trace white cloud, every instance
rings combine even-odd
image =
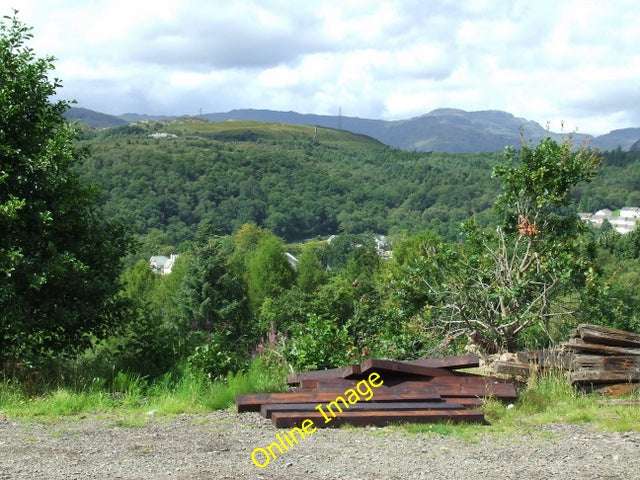
[[[394,119],[420,115],[441,106],[471,110],[499,109],[552,126],[564,118],[568,128],[598,134],[617,128],[640,126],[640,114],[636,107],[640,98],[639,66],[640,15],[633,0],[600,1],[448,0],[326,0],[318,3],[281,0],[198,1],[194,0],[59,0],[55,2],[19,0],[20,19],[35,29],[32,45],[39,55],[56,55],[56,75],[64,80],[63,96],[78,99],[81,106],[115,114],[125,112],[186,114],[252,107],[334,114],[341,106],[345,115]]]

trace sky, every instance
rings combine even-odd
[[[33,28],[31,45],[37,56],[55,56],[55,76],[63,81],[60,98],[77,100],[78,106],[110,114],[137,113],[164,115],[194,115],[250,108],[392,120],[412,118],[439,108],[456,108],[468,111],[503,110],[557,131],[603,134],[615,129],[640,126],[640,11],[635,0],[315,0],[36,0],[3,0],[0,15],[9,15],[17,8],[19,20]]]

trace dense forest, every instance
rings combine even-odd
[[[253,222],[290,242],[332,234],[373,232],[382,234],[415,233],[428,229],[453,242],[459,234],[459,224],[473,215],[485,226],[495,219],[492,207],[498,183],[490,174],[493,166],[504,161],[503,153],[450,154],[435,152],[407,152],[388,147],[368,137],[331,129],[255,122],[210,122],[200,119],[187,118],[165,123],[149,122],[108,129],[83,131],[81,144],[91,146],[91,157],[76,167],[83,180],[100,186],[106,202],[105,213],[110,217],[125,218],[143,235],[155,230],[167,236],[169,244],[176,246],[195,239],[200,228],[229,235],[245,223]],[[640,153],[618,151],[600,152],[602,164],[593,182],[580,184],[572,192],[572,203],[577,211],[593,212],[603,208],[615,209],[640,205]]]
[[[228,235],[247,222],[253,222],[290,241],[331,234],[373,232],[381,233],[416,232],[428,228],[455,239],[457,224],[474,213],[483,214],[490,208],[497,183],[490,178],[491,167],[499,161],[499,153],[463,155],[405,152],[387,147],[368,137],[331,129],[252,122],[230,122],[214,123],[198,119],[185,119],[168,123],[146,123],[84,133],[83,143],[91,146],[92,156],[77,168],[82,179],[101,185],[106,201],[106,211],[109,216],[124,216],[135,225],[139,234],[155,229],[165,232],[175,245],[194,238],[200,224]]]
[[[639,152],[599,152],[548,137],[535,145],[526,142],[502,153],[460,155],[397,151],[367,137],[332,129],[249,122],[208,122],[201,119],[183,119],[167,123],[143,123],[102,130],[80,130],[65,119],[68,102],[50,102],[61,83],[48,79],[54,60],[37,58],[25,45],[30,30],[14,18],[0,24],[0,86],[0,301],[0,366],[3,379],[45,386],[63,382],[79,387],[110,385],[123,371],[151,379],[197,372],[211,379],[240,371],[257,361],[298,369],[333,367],[374,355],[399,359],[459,352],[468,347],[488,352],[544,347],[562,339],[580,321],[636,330],[640,329],[640,229],[624,236],[609,229],[594,230],[581,222],[575,212],[638,205]],[[159,275],[150,270],[150,255],[180,254],[170,275]],[[388,235],[388,245],[376,243],[378,234]]]

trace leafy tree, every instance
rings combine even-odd
[[[321,264],[319,256],[314,248],[305,247],[302,251],[298,258],[297,271],[297,284],[301,291],[308,294],[312,293],[320,286],[326,282],[328,277],[327,270]]]
[[[353,357],[357,354],[350,340],[347,325],[342,325],[334,318],[321,317],[310,313],[306,321],[295,326],[295,330],[291,339],[285,342],[284,349],[284,355],[297,371],[328,368],[343,366],[353,362]]]
[[[229,256],[221,239],[213,239],[205,246],[197,249],[178,293],[178,301],[181,316],[179,336],[186,339],[184,347],[191,363],[212,375],[217,376],[241,367],[249,352],[249,346],[257,340],[257,335],[253,335],[249,325],[249,316],[245,282],[229,266]]]
[[[255,249],[249,256],[247,266],[247,281],[249,297],[253,312],[257,312],[265,298],[275,298],[291,287],[295,280],[295,273],[293,269],[285,255],[284,242],[269,231],[260,239]]]
[[[427,230],[413,236],[395,242],[391,261],[386,266],[386,274],[381,285],[383,295],[385,299],[385,308],[393,312],[405,321],[414,316],[424,316],[424,306],[432,305],[436,300],[432,293],[435,286],[445,283],[453,262],[448,247],[437,235]]]
[[[582,282],[592,264],[583,245],[582,226],[577,215],[563,210],[570,202],[570,193],[576,184],[591,180],[596,172],[599,160],[590,150],[581,149],[574,151],[570,140],[559,144],[547,137],[534,148],[524,144],[520,153],[507,148],[507,163],[495,167],[494,174],[503,181],[503,192],[496,201],[496,206],[503,218],[503,224],[493,231],[485,231],[476,222],[468,222],[465,228],[466,242],[456,253],[457,267],[445,285],[439,287],[444,314],[440,317],[453,335],[466,334],[476,343],[488,350],[513,350],[519,347],[524,334],[533,327],[550,336],[550,323],[552,319],[563,318],[574,311],[573,307],[565,308],[558,300]]]
[[[73,148],[77,130],[62,116],[69,106],[65,101],[50,101],[62,83],[57,79],[49,80],[48,75],[54,66],[52,57],[38,58],[26,44],[32,37],[31,30],[20,22],[14,13],[14,17],[5,17],[0,24],[0,277],[0,365],[7,367],[41,363],[54,354],[76,350],[86,343],[87,333],[102,334],[116,317],[114,295],[118,288],[120,258],[128,251],[129,243],[122,226],[105,220],[99,208],[96,189],[82,184],[72,169],[86,154]]]

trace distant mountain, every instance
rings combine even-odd
[[[326,115],[304,114],[294,112],[248,109],[233,110],[226,113],[210,113],[199,116],[215,122],[245,120],[298,125],[308,125],[345,130],[370,136],[390,146],[409,151],[439,151],[451,153],[465,153],[501,151],[507,146],[520,146],[522,134],[525,139],[537,142],[549,134],[558,141],[563,135],[548,131],[536,122],[516,117],[509,113],[495,110],[468,112],[457,109],[438,109],[424,115],[405,120],[390,121]],[[178,118],[170,116],[156,116],[128,113],[116,117],[73,107],[69,112],[69,117],[97,128],[121,125],[125,123],[144,121],[159,121]],[[608,134],[590,138],[590,145],[605,150],[614,150],[619,146],[626,151],[640,138],[640,127],[612,131]],[[575,143],[582,143],[589,135],[575,134]]]
[[[640,140],[640,128],[627,128],[610,131],[610,133],[596,137],[590,141],[590,145],[598,148],[601,150],[615,150],[619,145],[622,150],[626,151],[630,150],[634,143]]]
[[[77,121],[93,128],[105,128],[121,126],[130,123],[129,121],[118,117],[83,108],[73,107],[66,112],[65,117],[73,121]]]
[[[521,142],[521,133],[527,139],[538,141],[546,136],[546,130],[538,124],[502,111],[489,111],[467,112],[456,109],[437,109],[425,115],[407,120],[388,122],[383,129],[371,135],[385,143],[407,150],[430,151],[441,151],[453,153],[468,153],[486,151],[501,151],[507,146],[519,146]]]
[[[468,112],[457,109],[437,109],[425,115],[406,120],[392,121],[375,120],[352,117],[328,116],[264,110],[244,109],[224,113],[204,114],[204,118],[214,121],[247,120],[305,125],[313,125],[341,129],[370,136],[386,144],[400,149],[414,151],[439,151],[451,153],[467,153],[501,151],[507,146],[519,146],[521,142],[521,132],[527,140],[539,141],[549,133],[541,126],[535,122],[515,117],[507,112],[493,111]],[[586,135],[578,135],[575,141],[582,141]],[[551,134],[559,139],[560,134]]]
[[[158,115],[152,115],[132,113],[126,113],[118,116],[120,118],[132,123],[144,121],[161,121],[174,119],[179,117],[174,116]]]

